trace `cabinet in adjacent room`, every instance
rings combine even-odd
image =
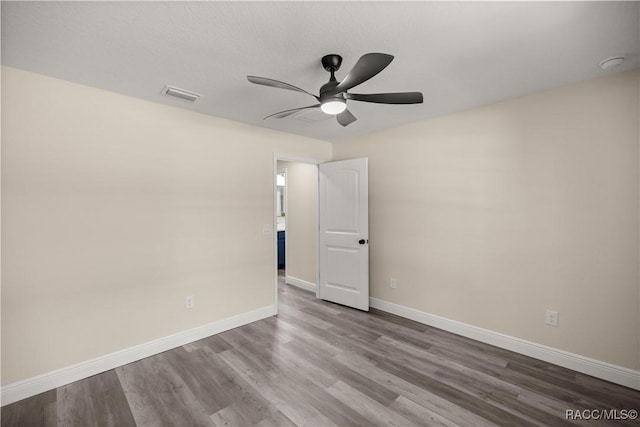
[[[286,231],[278,231],[278,269],[284,269],[285,267],[285,235]]]

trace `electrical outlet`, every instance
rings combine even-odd
[[[546,325],[557,327],[558,325],[558,316],[559,316],[557,311],[550,310],[546,310],[546,322],[545,320]]]
[[[392,277],[391,279],[390,277],[390,287],[394,289],[398,288],[397,287],[397,279]]]
[[[194,307],[195,301],[195,297],[192,295],[186,297],[186,309],[191,309]]]

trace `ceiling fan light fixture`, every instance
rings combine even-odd
[[[334,98],[321,104],[321,110],[325,113],[331,115],[336,115],[342,113],[346,108],[346,102],[343,100],[339,100]]]

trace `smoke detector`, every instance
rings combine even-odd
[[[599,63],[600,67],[604,70],[618,66],[624,62],[625,58],[622,56],[616,56],[618,57],[613,57],[605,59]]]
[[[178,88],[173,86],[168,85],[163,88],[161,93],[164,95],[173,97],[184,101],[193,103],[197,101],[202,95],[186,90]]]

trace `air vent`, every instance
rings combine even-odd
[[[291,117],[298,120],[309,123],[313,123],[323,121],[331,118],[332,116],[328,115],[323,112],[319,109],[313,109],[303,110],[299,112],[292,115]]]
[[[202,95],[193,92],[167,85],[162,91],[162,94],[180,99],[181,100],[193,103],[197,101]]]

